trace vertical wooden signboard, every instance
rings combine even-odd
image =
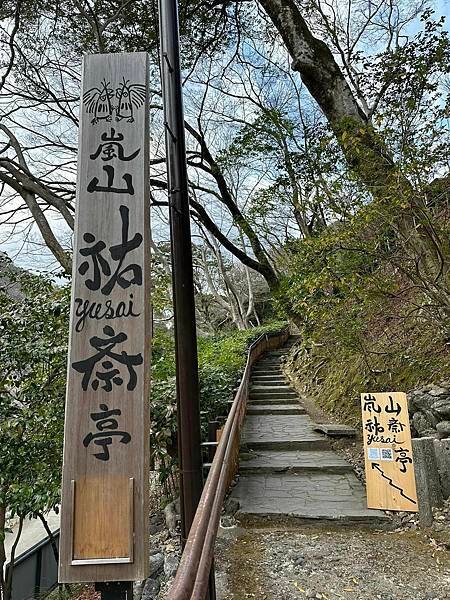
[[[398,392],[370,393],[361,394],[367,495],[367,503],[369,508],[417,512],[418,508],[408,411],[406,394]]]
[[[148,159],[148,59],[145,53],[86,56],[84,60],[80,121],[76,219],[64,451],[59,582],[128,581],[145,578],[148,564],[148,498],[150,337],[149,256],[150,229]]]

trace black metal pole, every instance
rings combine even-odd
[[[178,445],[180,465],[180,498],[183,544],[188,535],[202,491],[203,480],[202,475],[201,442],[196,331],[189,205],[181,76],[179,49],[179,37],[177,0],[159,0],[161,71],[164,111],[169,202],[172,257],[172,269],[177,381]]]

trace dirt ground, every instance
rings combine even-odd
[[[385,531],[344,527],[319,528],[311,526],[301,526],[289,529],[245,529],[238,527],[221,530],[217,545],[217,556],[216,560],[218,600],[244,600],[252,597],[258,600],[291,600],[302,598],[368,600],[450,600],[450,550],[422,532],[409,530],[395,531]]]

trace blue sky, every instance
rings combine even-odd
[[[449,30],[450,24],[450,0],[437,0],[436,5],[437,3],[437,8],[436,12],[446,16],[447,18],[446,28]]]

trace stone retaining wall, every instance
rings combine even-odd
[[[450,379],[436,384],[430,384],[412,391],[408,395],[408,404],[413,436],[418,437],[433,437],[437,439],[441,439],[450,438]]]

